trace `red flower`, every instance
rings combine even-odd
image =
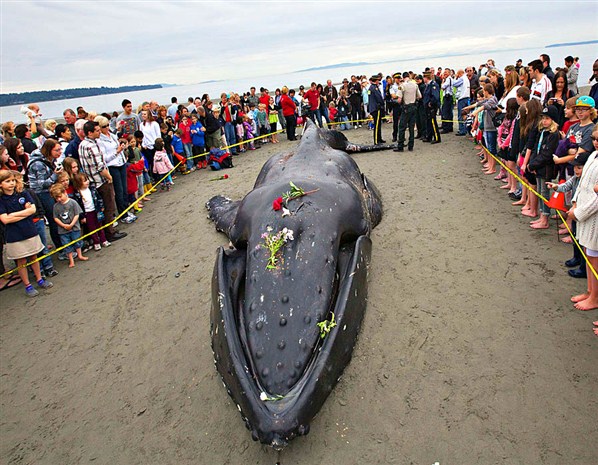
[[[228,177],[228,174],[224,174],[222,177],[222,179],[228,179],[229,175]]]
[[[283,201],[282,197],[278,197],[278,198],[274,200],[272,205],[273,209],[273,210],[278,211],[282,209]]]

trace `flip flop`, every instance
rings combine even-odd
[[[0,287],[0,292],[17,285],[21,284],[21,278],[18,276],[12,276],[5,284],[3,287]]]

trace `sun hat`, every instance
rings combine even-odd
[[[216,112],[216,111],[220,112],[221,110],[221,109],[220,105],[216,104],[212,106],[212,112]]]
[[[578,98],[575,104],[575,107],[586,107],[595,108],[595,102],[593,98],[585,95]]]

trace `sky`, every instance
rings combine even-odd
[[[191,84],[209,80],[231,79],[287,73],[308,68],[346,62],[377,62],[480,50],[500,50],[598,39],[598,0],[557,2],[495,0],[487,2],[480,0],[468,2],[450,1],[435,2],[422,0],[416,2],[380,1],[259,2],[255,1],[114,1],[104,0],[54,1],[0,0],[1,93],[5,93],[78,87],[137,85],[158,83]]]

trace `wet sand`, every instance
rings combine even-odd
[[[571,246],[557,242],[556,229],[534,232],[491,177],[482,175],[470,141],[447,134],[439,146],[416,142],[415,152],[358,154],[355,158],[362,170],[380,188],[384,203],[384,220],[372,233],[373,248],[367,312],[352,363],[314,421],[309,435],[295,440],[280,454],[253,442],[214,368],[209,335],[210,286],[216,248],[228,242],[206,218],[205,201],[218,192],[237,199],[249,191],[267,156],[294,145],[286,141],[237,157],[226,181],[205,182],[216,174],[204,171],[176,179],[172,192],[155,194],[135,225],[121,227],[129,236],[98,253],[89,251],[90,260],[70,270],[60,261],[54,289],[30,300],[20,288],[0,293],[1,407],[1,464],[275,464],[419,464],[586,464],[598,462],[598,369],[598,341],[590,329],[597,312],[579,312],[572,307],[569,296],[584,290],[585,281],[568,278],[563,262],[571,256]],[[372,132],[362,129],[347,132],[352,142],[371,142]],[[384,125],[383,136],[390,141],[391,125]]]

